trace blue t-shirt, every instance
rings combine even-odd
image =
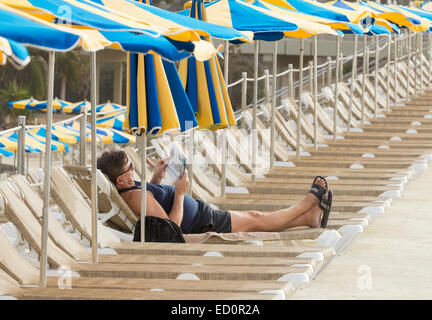
[[[173,205],[175,194],[175,190],[174,186],[166,185],[161,185],[146,183],[147,191],[151,192],[155,199],[159,203],[168,216],[171,211]],[[196,200],[189,195],[185,194],[184,200],[183,213],[183,218],[180,227],[183,233],[190,233],[192,230],[195,224],[198,211],[198,205]],[[141,184],[138,180],[135,187],[129,189],[136,189],[141,188]]]

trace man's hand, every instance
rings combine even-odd
[[[168,159],[162,159],[158,161],[155,167],[155,168],[152,179],[151,179],[150,183],[155,184],[161,184],[162,179],[165,177],[166,173],[166,168],[168,164],[168,160],[170,159],[166,158]]]
[[[178,176],[174,184],[176,194],[183,195],[187,193],[189,189],[190,184],[188,176],[188,172],[186,169],[185,172],[183,175]]]

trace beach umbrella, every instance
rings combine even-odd
[[[57,141],[68,144],[69,145],[73,145],[79,142],[79,136],[78,138],[72,135],[65,134],[57,131],[55,130],[55,126],[53,126],[51,136],[53,141]],[[45,140],[46,136],[47,132],[46,133],[46,128],[42,127],[39,128],[36,128],[28,129],[27,133],[28,132],[34,136],[39,136],[44,138]]]
[[[17,69],[21,69],[27,65],[30,61],[30,57],[28,51],[24,46],[20,44],[15,41],[0,36],[0,65],[6,65],[7,60]]]
[[[185,28],[193,30],[198,36],[210,36],[212,37],[235,42],[251,42],[253,35],[251,32],[244,32],[218,25],[190,18],[190,17],[180,15],[151,5],[150,1],[120,0],[84,0],[87,2],[91,1],[96,6],[101,5],[117,13],[125,14],[130,19],[135,19],[139,21],[145,21],[155,25],[159,25],[173,30]]]
[[[14,153],[8,150],[4,149],[0,147],[0,154],[1,156],[10,157],[14,156]]]
[[[32,98],[15,101],[12,101],[7,103],[8,108],[12,109],[16,109],[25,110],[23,109],[33,110],[37,107],[35,106],[40,103],[40,101],[31,97]]]
[[[96,122],[98,127],[110,128],[122,131],[124,122],[126,117],[125,118],[125,113],[116,113],[118,114],[104,116],[97,119]]]
[[[287,15],[308,21],[319,23],[330,26],[333,30],[338,30],[344,33],[350,33],[363,35],[364,31],[371,25],[365,23],[362,25],[355,23],[349,22],[345,20],[334,20],[324,17],[316,15],[310,14],[306,11],[301,11],[290,9],[272,4],[264,0],[253,0],[248,2],[260,7],[285,15]],[[366,21],[366,19],[363,20]]]
[[[101,143],[108,144],[113,142],[111,135],[106,132],[99,131],[96,130],[96,134],[95,136],[98,143]],[[67,124],[64,124],[64,127],[68,129],[70,133],[75,132],[75,134],[79,136],[80,132],[80,126],[79,122],[75,121],[72,122]],[[86,141],[88,142],[92,142],[91,137],[92,139],[92,126],[87,124],[86,129]],[[59,130],[61,130],[60,127],[59,125]],[[101,133],[102,132],[102,134],[98,134]]]
[[[44,138],[40,136],[36,136],[26,131],[25,138],[25,143],[28,147],[28,152],[45,152],[45,147],[47,144]],[[55,141],[52,141],[51,148],[51,152],[63,152],[68,150],[66,144]],[[14,132],[3,136],[14,142],[18,143],[18,132]],[[7,150],[10,148],[6,146]]]
[[[55,98],[52,103],[53,112],[54,111],[60,111],[65,107],[69,105],[70,105],[70,103],[66,101],[56,98]],[[47,107],[48,101],[43,101],[41,102],[36,104],[34,108],[35,110],[39,110],[46,111]]]
[[[0,147],[5,149],[9,151],[14,151],[15,153],[18,149],[18,140],[19,139],[8,136],[2,135],[0,137]],[[26,152],[37,153],[42,152],[38,149],[33,148],[27,144],[24,145],[25,151]]]
[[[99,113],[107,113],[121,111],[123,108],[125,111],[126,107],[118,104],[112,103],[109,100],[107,103],[99,104],[96,108],[96,112]],[[91,110],[88,112],[91,113]]]
[[[378,18],[385,19],[395,24],[400,28],[407,28],[415,32],[420,31],[425,31],[429,29],[429,27],[419,16],[407,14],[404,13],[400,10],[384,5],[369,1],[360,1],[358,4],[369,9],[373,11]]]
[[[183,58],[191,53],[204,60],[217,53],[216,49],[212,46],[205,42],[200,40],[199,36],[192,30],[185,28],[172,30],[158,26],[154,26],[147,22],[134,20],[128,18],[123,15],[111,12],[105,8],[103,9],[98,7],[91,1],[87,2],[74,0],[19,0],[15,1],[5,0],[0,0],[0,2],[5,3],[9,6],[22,10],[48,22],[52,21],[69,25],[79,26],[79,29],[73,27],[74,33],[88,35],[100,40],[109,41],[115,43],[121,43],[121,46],[113,44],[112,48],[122,49],[127,51],[144,52],[151,50],[173,61]],[[66,7],[68,15],[63,14]],[[170,52],[171,47],[177,48]]]
[[[91,51],[91,94],[92,114],[91,118],[92,166],[92,263],[98,263],[97,222],[97,211],[96,150],[97,137],[96,128],[96,56],[95,52],[109,45],[116,49],[144,53],[151,51],[160,54],[166,59],[177,60],[193,52],[202,59],[215,54],[216,50],[207,43],[199,40],[192,42],[189,37],[188,42],[164,37],[163,33],[167,34],[171,32],[157,28],[151,28],[147,25],[130,21],[118,16],[111,16],[107,12],[86,7],[82,2],[74,1],[49,1],[22,0],[12,1],[1,0],[1,2],[36,15],[28,18],[26,32],[20,32],[20,42],[27,43],[26,34],[34,37],[27,36],[35,45],[37,36],[38,25],[51,26],[50,21],[63,20],[62,14],[66,8],[71,13],[66,22],[80,26],[93,28],[95,30],[88,30],[81,28],[74,29],[60,26],[54,28],[59,34],[62,30],[65,34],[74,36],[68,46],[64,45],[68,38],[58,35],[55,42],[46,41],[51,46],[40,46],[50,51],[49,56],[47,120],[47,136],[46,145],[48,151],[45,158],[44,195],[43,221],[42,228],[42,250],[40,262],[41,280],[40,286],[46,288],[48,224],[50,178],[51,146],[52,105],[54,88],[54,52],[59,50],[58,46],[63,45],[63,51],[69,50],[80,44],[84,50]],[[20,25],[19,21],[10,25],[5,29],[11,33],[17,30],[23,31],[23,28],[14,28]],[[31,15],[17,9],[16,15],[18,20]],[[181,32],[178,30],[171,35],[175,38]],[[46,19],[44,23],[40,23],[40,19]],[[8,6],[9,11],[16,10]],[[129,32],[116,32],[120,30]],[[65,32],[68,28],[71,32]]]
[[[75,103],[70,103],[69,105],[63,106],[62,111],[66,113],[80,113],[83,107],[83,111],[86,112],[90,111],[91,109],[91,103],[86,100],[84,101],[83,101]]]

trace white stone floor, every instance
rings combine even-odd
[[[432,167],[429,163],[428,169],[415,179],[407,184],[400,198],[394,200],[391,207],[377,217],[359,237],[341,255],[336,257],[307,287],[296,292],[292,300],[298,300],[310,299],[317,300],[331,300],[336,299],[349,300],[374,300],[381,299],[388,300],[399,299],[408,300],[412,299],[427,300],[432,299]]]

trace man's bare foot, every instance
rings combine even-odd
[[[308,192],[302,202],[304,205],[306,210],[308,210],[317,205],[318,205],[319,201],[315,195],[309,192]],[[326,183],[323,179],[319,178],[317,178],[316,182],[314,183],[324,188],[326,187]]]
[[[307,226],[314,228],[316,228],[320,227],[321,222],[321,218],[323,213],[322,209],[317,205],[314,206],[303,215],[304,218]]]

